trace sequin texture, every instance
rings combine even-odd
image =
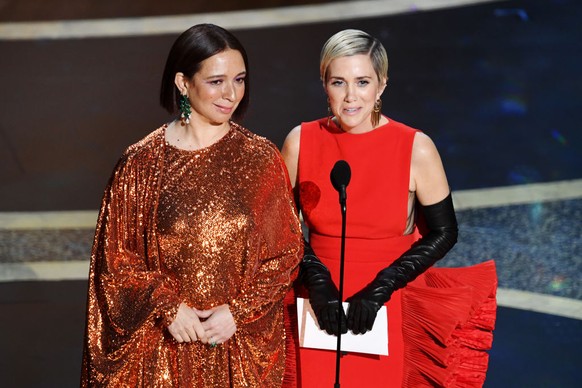
[[[104,196],[97,226],[90,267],[86,336],[83,360],[82,386],[210,387],[281,387],[285,365],[285,342],[282,301],[296,275],[301,251],[301,230],[292,200],[289,183],[281,156],[273,144],[231,122],[231,130],[221,139],[209,147],[194,151],[181,150],[165,143],[165,125],[127,150],[116,167]],[[213,348],[198,342],[178,344],[167,330],[182,301],[201,310],[228,303],[238,329],[227,342]]]

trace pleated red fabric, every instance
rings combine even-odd
[[[491,349],[496,316],[496,301],[497,279],[494,261],[488,261],[471,267],[455,268],[432,268],[405,288],[402,293],[404,357],[404,375],[403,386],[418,387],[468,387],[483,386],[488,365],[488,357],[487,350]]]

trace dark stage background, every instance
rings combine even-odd
[[[344,28],[360,28],[380,38],[386,47],[390,58],[389,83],[384,95],[384,114],[425,131],[438,145],[454,190],[569,179],[576,178],[582,162],[581,102],[582,78],[576,75],[582,67],[582,28],[582,2],[533,0],[527,1],[503,1],[459,8],[344,21],[235,31],[249,52],[251,79],[251,107],[243,125],[281,145],[287,132],[298,123],[326,115],[326,104],[317,69],[320,46],[330,35]],[[16,41],[0,41],[0,192],[0,211],[76,210],[97,209],[102,191],[115,162],[124,148],[171,118],[158,105],[159,82],[167,53],[176,35],[123,38]]]

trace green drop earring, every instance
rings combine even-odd
[[[190,123],[191,110],[191,106],[188,99],[187,95],[183,94],[184,95],[180,95],[179,107],[180,113],[180,117],[181,125],[184,126]]]

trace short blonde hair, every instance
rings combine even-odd
[[[342,57],[363,54],[369,55],[374,69],[379,81],[388,77],[388,59],[386,51],[380,41],[363,31],[352,29],[346,29],[335,34],[327,40],[322,49],[320,57],[320,77],[324,83],[327,79],[327,71],[330,64],[333,60]]]

